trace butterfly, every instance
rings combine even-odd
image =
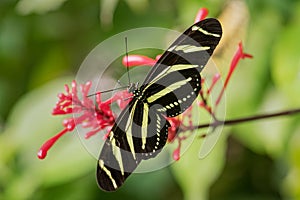
[[[175,40],[171,46],[167,49],[152,68],[139,88],[136,85],[129,90],[133,95],[132,99],[128,105],[122,110],[106,139],[103,146],[98,160],[96,176],[99,187],[105,191],[113,191],[117,190],[137,167],[142,160],[153,158],[160,152],[167,142],[169,123],[165,117],[174,117],[182,113],[190,107],[199,94],[201,87],[201,78],[200,73],[213,53],[221,38],[222,34],[222,28],[220,23],[217,19],[209,18],[196,23],[189,28]]]

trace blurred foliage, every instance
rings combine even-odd
[[[60,130],[62,118],[50,116],[51,110],[56,101],[56,94],[63,91],[63,84],[70,83],[86,55],[99,43],[110,36],[131,28],[151,26],[171,28],[182,30],[192,24],[195,14],[200,7],[208,8],[212,17],[223,16],[227,13],[238,14],[247,18],[239,28],[244,29],[234,37],[225,37],[224,45],[216,57],[221,72],[225,74],[237,44],[232,41],[243,40],[246,52],[254,55],[254,59],[241,62],[228,88],[226,97],[227,119],[290,108],[300,107],[300,19],[300,0],[248,0],[244,1],[218,0],[188,0],[184,1],[160,0],[119,0],[81,1],[50,0],[45,1],[27,0],[12,1],[2,0],[0,4],[0,173],[0,199],[145,199],[250,199],[300,199],[300,137],[299,116],[291,116],[239,125],[226,128],[212,152],[203,160],[198,160],[198,153],[202,141],[198,138],[179,161],[168,168],[147,174],[133,175],[117,193],[104,193],[97,188],[94,176],[95,161],[84,149],[73,134],[66,135],[51,151],[46,160],[41,161],[36,158],[36,152],[43,141]],[[240,19],[232,17],[228,19],[223,17],[224,34],[230,35],[229,26]],[[244,13],[241,9],[233,9],[232,5],[243,2],[248,13]]]

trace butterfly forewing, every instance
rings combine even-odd
[[[133,99],[119,115],[105,142],[99,157],[97,168],[97,178],[98,184],[104,191],[113,191],[119,188],[123,184],[126,179],[136,168],[141,161],[154,157],[160,152],[166,143],[169,124],[165,117],[171,117],[179,115],[191,105],[198,95],[201,88],[201,79],[200,72],[206,64],[220,40],[222,33],[222,29],[220,23],[215,19],[206,19],[193,25],[182,34],[166,51],[150,71],[141,87],[133,93]]]
[[[161,73],[166,70],[166,67],[181,64],[191,64],[200,66],[204,66],[207,62],[220,40],[222,35],[222,28],[220,23],[217,19],[209,18],[196,23],[189,28],[173,42],[164,54],[160,58],[157,62],[152,68],[148,74],[145,79],[144,84],[146,84],[150,82],[159,76],[161,76]],[[199,70],[201,71],[201,67]]]

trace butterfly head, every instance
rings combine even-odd
[[[137,89],[138,91],[138,87],[139,83],[138,82],[136,83],[130,83],[130,85],[129,85],[127,90],[128,90],[129,93],[133,93],[134,94],[138,92]]]

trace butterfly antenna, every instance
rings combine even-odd
[[[119,79],[118,82],[118,83],[121,87],[113,89],[111,89],[103,91],[97,92],[93,94],[88,95],[85,97],[90,97],[96,95],[100,93],[105,93],[110,92],[121,89],[129,88],[131,85],[131,83],[129,71],[128,56],[128,46],[127,37],[125,37],[126,58],[126,67],[128,79],[129,84],[127,85],[129,86],[122,86],[121,82],[120,81]]]
[[[126,50],[125,48],[126,52],[126,66],[128,78],[128,82],[129,82],[128,86],[130,87],[131,83],[129,71],[128,56],[128,46],[127,37],[125,37],[125,46]]]
[[[111,89],[103,91],[97,92],[96,93],[87,95],[86,97],[90,97],[98,94],[101,94],[114,91],[117,90],[128,88],[127,86],[122,86],[122,87]]]

